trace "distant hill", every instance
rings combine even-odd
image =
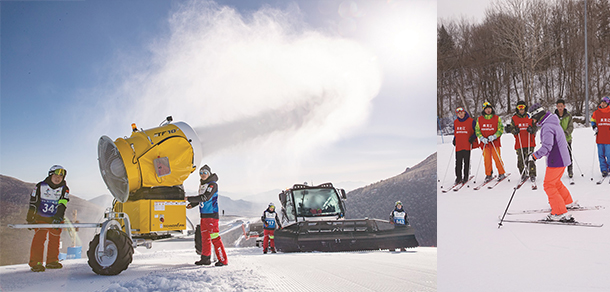
[[[21,224],[26,223],[25,219],[27,214],[30,195],[35,186],[35,183],[24,182],[8,176],[0,175],[0,247],[0,265],[21,264],[28,262],[31,243],[34,232],[26,229],[14,229],[6,227],[9,224]],[[77,218],[79,222],[100,222],[103,216],[104,208],[89,202],[78,197],[71,193],[69,202],[67,206],[66,217],[73,221],[74,211],[77,211]],[[74,239],[76,246],[80,245],[83,246],[82,255],[85,256],[88,248],[88,244],[95,234],[95,229],[80,229]],[[72,239],[65,229],[61,234],[62,247],[61,252],[67,252],[67,247],[72,246]]]
[[[407,212],[410,224],[416,229],[416,236],[421,246],[437,246],[437,201],[436,190],[437,160],[436,153],[431,155],[421,162],[396,176],[352,191],[347,194],[347,218],[362,218],[367,217],[388,220],[390,213],[393,209],[396,201],[401,200]]]

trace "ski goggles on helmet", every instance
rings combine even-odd
[[[523,110],[522,109],[524,110],[526,107],[526,105],[522,104],[518,105],[517,104],[517,109],[519,110]]]
[[[492,107],[491,103],[487,102],[484,102],[483,107],[484,110],[486,107]]]
[[[201,175],[205,175],[203,174],[208,175],[211,173],[207,170],[203,169],[199,171],[200,176]]]
[[[52,174],[60,175],[61,176],[65,176],[66,174],[66,170],[64,169],[57,169],[53,171]]]
[[[464,108],[460,107],[459,106],[456,110],[456,113],[463,112],[465,112]]]
[[[397,201],[395,204],[395,206],[400,205],[402,205],[402,202],[401,201]]]

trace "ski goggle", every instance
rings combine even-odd
[[[491,104],[492,103],[486,102],[483,104],[483,109],[485,109],[487,107],[492,107]]]
[[[459,107],[456,109],[456,113],[463,112],[465,112],[465,110],[461,107]]]
[[[66,172],[66,170],[64,169],[57,169],[52,172],[52,173],[57,175],[64,176],[65,176]]]
[[[521,105],[517,105],[517,109],[520,110],[527,108],[526,107],[526,105],[520,104]]]
[[[200,170],[200,175],[205,175],[203,174],[209,175],[210,174],[209,171],[205,170]]]

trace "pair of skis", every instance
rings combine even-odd
[[[598,181],[596,183],[597,185],[601,185],[605,181],[607,177],[610,176],[610,175],[607,175],[607,176],[603,177],[602,175],[602,178]],[[610,180],[609,181],[610,183]]]
[[[533,220],[511,219],[504,219],[503,222],[524,223],[546,224],[559,225],[579,226],[588,227],[602,227],[604,224],[589,223],[585,222],[571,221],[554,221],[542,219],[540,220]],[[548,208],[543,209],[526,210],[506,213],[506,215],[520,215],[525,214],[546,213],[550,213],[552,209]],[[606,208],[602,206],[578,206],[580,207],[570,208],[567,210],[572,211],[576,211],[599,210]]]
[[[467,181],[463,183],[459,183],[455,184],[449,188],[441,191],[443,192],[441,193],[446,193],[452,190],[456,192],[458,191],[471,180],[475,177],[471,175]]]
[[[504,177],[501,179],[495,180],[496,178],[495,174],[490,180],[486,180],[482,183],[473,188],[474,190],[478,190],[487,185],[490,183],[495,181],[496,182],[492,184],[487,187],[488,189],[492,189],[496,186],[501,182],[507,179],[510,175],[510,173],[506,173]]]

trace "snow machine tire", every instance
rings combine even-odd
[[[109,229],[106,234],[106,254],[102,257],[97,257],[97,248],[99,244],[100,236],[98,233],[90,243],[87,253],[89,265],[96,274],[103,275],[116,275],[127,269],[133,258],[134,249],[131,240],[125,232],[114,229]]]

